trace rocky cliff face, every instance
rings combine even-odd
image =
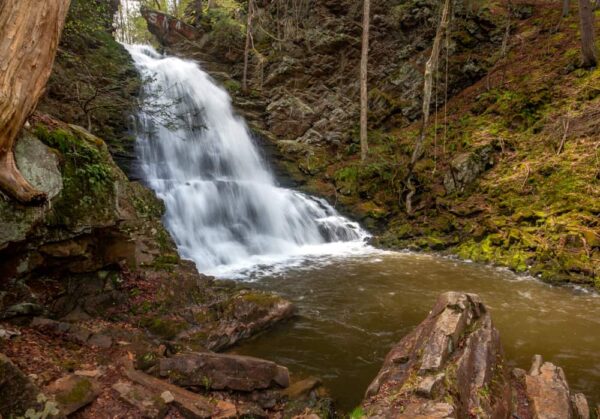
[[[571,393],[562,369],[550,363],[543,363],[541,356],[536,355],[529,373],[519,369],[509,370],[505,363],[499,334],[493,325],[488,311],[477,295],[450,292],[441,295],[427,318],[389,352],[379,373],[367,390],[363,406],[365,417],[377,418],[590,418],[590,411],[584,395]]]

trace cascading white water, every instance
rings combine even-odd
[[[342,217],[326,201],[284,188],[278,187],[254,145],[244,120],[234,114],[229,95],[193,62],[160,55],[149,46],[127,46],[144,81],[142,108],[139,117],[137,147],[143,178],[166,204],[165,224],[176,242],[181,255],[194,261],[201,272],[229,276],[262,265],[269,265],[311,254],[337,254],[364,246],[367,233],[357,224]]]

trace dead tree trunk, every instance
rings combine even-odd
[[[368,88],[367,84],[368,74],[369,35],[370,17],[370,0],[363,0],[363,21],[362,42],[360,72],[360,134],[361,156],[361,161],[365,162],[368,152]]]
[[[569,14],[569,9],[570,3],[569,5],[569,0],[563,0],[562,5],[562,17],[567,17]]]
[[[18,135],[26,120],[34,110],[47,82],[51,72],[60,36],[68,9],[70,0],[2,0],[0,4],[0,189],[11,197],[23,203],[39,202],[45,200],[45,195],[34,188],[23,178],[16,165],[13,148]]]
[[[595,44],[594,21],[594,14],[589,0],[579,0],[579,13],[580,19],[581,41],[583,60],[583,67],[594,67],[597,63],[597,56]]]
[[[426,134],[426,129],[429,117],[433,83],[433,74],[437,70],[443,35],[447,32],[449,22],[450,8],[451,0],[445,0],[440,20],[433,43],[431,55],[425,66],[424,77],[423,102],[422,107],[423,117],[419,135],[415,144],[409,165],[406,178],[406,187],[409,191],[406,197],[406,209],[408,213],[412,213],[412,197],[415,192],[415,188],[412,182],[412,176],[415,164],[421,157],[423,153],[423,146]]]
[[[244,54],[244,62],[242,82],[242,90],[245,94],[248,90],[247,81],[248,65],[249,57],[249,53],[252,40],[252,22],[254,10],[253,0],[248,0],[247,20],[246,29],[246,36]]]

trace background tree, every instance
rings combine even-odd
[[[249,53],[252,42],[252,22],[254,11],[254,4],[253,0],[248,0],[247,12],[246,35],[245,45],[244,52],[244,62],[242,82],[242,90],[246,93],[248,89],[247,80]]]
[[[43,92],[51,72],[61,34],[69,6],[70,0],[2,0],[0,4],[0,60],[2,67],[0,74],[0,189],[13,198],[24,203],[37,202],[45,199],[45,195],[31,186],[18,170],[13,153],[14,144],[26,120],[35,108]]]
[[[451,0],[445,0],[440,20],[433,43],[431,55],[426,64],[424,74],[423,100],[422,109],[422,122],[419,135],[415,144],[409,165],[406,178],[406,187],[409,191],[406,197],[405,205],[407,213],[412,213],[412,197],[415,192],[415,188],[412,182],[413,171],[416,163],[422,157],[427,124],[429,119],[433,82],[433,74],[437,71],[443,36],[447,32],[449,23]]]
[[[594,14],[589,0],[579,0],[579,13],[580,19],[581,41],[583,60],[583,67],[594,67],[597,63],[597,56],[595,43],[594,22]]]
[[[563,0],[562,3],[562,17],[567,17],[569,14],[569,10],[570,4],[569,0]]]
[[[360,74],[360,133],[361,155],[361,159],[364,163],[367,157],[368,151],[368,90],[367,82],[368,76],[369,31],[370,21],[370,0],[363,0],[363,20],[362,43],[361,53]]]

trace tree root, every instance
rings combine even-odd
[[[9,151],[0,157],[0,190],[10,197],[21,203],[34,205],[42,203],[47,200],[47,194],[36,189],[23,177],[16,164],[13,152]]]

